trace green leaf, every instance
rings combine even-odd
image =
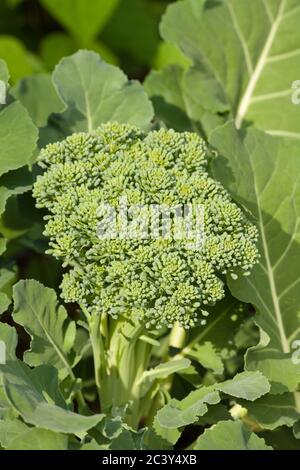
[[[188,345],[184,348],[183,352],[189,357],[190,353],[198,349],[198,345],[202,345],[206,343],[211,343],[218,355],[228,357],[237,349],[233,342],[233,339],[236,333],[241,330],[242,325],[249,316],[248,307],[240,302],[235,298],[228,294],[224,299],[218,302],[215,306],[206,308],[209,314],[206,318],[206,325],[199,327],[195,327],[190,333],[190,340]]]
[[[94,51],[98,54],[99,54],[103,61],[108,63],[110,64],[117,65],[119,64],[119,60],[118,58],[112,50],[107,47],[104,43],[99,40],[92,41],[89,45],[88,49]]]
[[[270,385],[268,381],[261,373],[257,371],[258,372],[243,372],[237,375],[231,379],[219,384],[214,385],[215,389],[232,396],[239,398],[243,398],[247,400],[252,401],[256,400],[266,393],[270,391]]]
[[[24,361],[31,366],[36,366],[42,364],[50,364],[54,366],[59,370],[61,375],[65,375],[67,373],[72,376],[70,352],[75,340],[76,328],[75,322],[69,320],[66,310],[63,306],[58,306],[56,294],[54,290],[46,287],[34,280],[22,280],[15,285],[13,290],[14,304],[14,310],[13,317],[16,322],[23,326],[32,339],[30,351],[24,353]]]
[[[270,389],[270,385],[264,376],[258,372],[244,372],[236,375],[233,379],[206,387],[202,387],[193,391],[182,400],[180,401],[173,399],[157,413],[157,420],[160,426],[164,428],[178,428],[195,422],[208,411],[207,405],[214,405],[219,403],[221,399],[219,392],[222,392],[233,397],[242,398],[252,401],[267,393]]]
[[[185,369],[189,367],[191,363],[191,361],[187,359],[180,359],[176,360],[172,360],[168,362],[162,363],[152,369],[145,371],[137,383],[137,385],[146,382],[150,383],[157,379],[163,379],[175,373]]]
[[[212,114],[215,113],[224,113],[229,110],[229,107],[224,93],[220,85],[215,79],[196,67],[192,67],[185,72],[182,85],[183,93],[188,116],[195,121],[200,121],[205,120],[206,113]]]
[[[6,2],[10,8],[13,8],[17,6],[25,0],[6,0]]]
[[[272,447],[266,445],[264,440],[253,433],[240,421],[222,421],[205,431],[204,434],[199,437],[193,450],[272,450]]]
[[[48,70],[52,71],[61,59],[74,53],[78,50],[78,45],[75,39],[62,32],[54,32],[56,33],[51,33],[42,39],[40,47],[40,53],[44,63]],[[118,64],[118,58],[107,46],[98,40],[93,40],[88,45],[88,49],[98,53],[104,61],[116,65]]]
[[[123,429],[121,433],[115,438],[111,442],[108,449],[115,450],[143,450],[143,436],[144,430],[140,430],[139,432],[134,432],[128,429]]]
[[[294,423],[300,419],[300,415],[295,408],[295,402],[292,393],[286,393],[281,395],[274,395],[268,394],[260,398],[253,403],[239,403],[246,407],[251,419],[254,419],[263,428],[272,430],[281,426],[287,426],[291,427]]]
[[[159,419],[157,414],[154,419],[152,427],[146,435],[146,443],[148,441],[150,445],[155,446],[154,449],[166,449],[170,448],[170,445],[174,445],[178,440],[181,434],[177,428],[170,428],[160,425]]]
[[[1,255],[5,252],[6,248],[6,246],[7,240],[4,238],[0,238],[0,255]],[[4,300],[2,297],[2,307],[0,308],[6,308],[6,303],[7,301],[5,296]],[[4,311],[3,309],[2,311]]]
[[[183,82],[184,69],[178,65],[170,65],[158,71],[152,71],[147,77],[144,83],[145,88],[153,103],[156,117],[160,119],[169,127],[181,131],[192,130],[193,124],[187,115],[187,111],[183,93]]]
[[[210,369],[217,374],[222,374],[224,368],[223,363],[219,355],[216,351],[212,343],[210,342],[206,342],[203,344],[196,344],[192,350],[186,352],[186,355],[200,363],[204,368]]]
[[[67,450],[68,444],[68,437],[65,435],[55,433],[51,431],[39,428],[31,428],[21,421],[17,419],[13,420],[9,419],[0,420],[0,442],[3,447],[8,450]]]
[[[58,388],[58,383],[57,372],[55,368],[50,366],[39,366],[34,369],[30,369],[25,363],[19,361],[9,361],[4,365],[0,365],[0,371],[3,375],[3,384],[7,398],[13,408],[21,415],[25,422],[40,427],[57,432],[79,434],[95,426],[103,419],[104,415],[98,414],[87,416],[80,415],[68,410]]]
[[[27,167],[23,167],[16,170],[10,171],[4,175],[0,176],[0,215],[2,215],[5,210],[6,203],[10,196],[15,195],[22,194],[30,190],[34,181],[34,174],[29,171]]]
[[[26,431],[20,434],[10,441],[8,447],[7,445],[7,450],[68,450],[68,436],[54,432],[49,430],[38,428],[28,428]]]
[[[105,438],[109,440],[108,448],[114,450],[139,450],[143,448],[143,440],[145,429],[141,429],[137,431],[134,430],[123,421],[126,414],[127,409],[127,405],[123,407],[113,407],[111,411],[111,416],[106,416],[105,420],[103,420],[97,428]]]
[[[14,192],[13,190],[12,193],[8,193],[9,200],[6,202],[5,211],[3,215],[0,219],[0,231],[8,240],[12,240],[24,236],[32,229],[32,225],[34,222],[32,219],[33,213],[34,211],[36,215],[36,211],[29,196],[19,197],[13,194]],[[16,188],[16,193],[19,193],[18,189],[22,192],[22,186],[21,188]],[[21,180],[20,182],[21,186],[22,184]]]
[[[261,256],[260,262],[252,271],[249,277],[239,276],[237,280],[228,279],[228,284],[234,296],[246,302],[250,302],[256,306],[259,312],[256,321],[261,330],[260,344],[255,348],[250,350],[247,356],[247,368],[253,370],[260,370],[272,383],[272,392],[295,391],[300,380],[300,365],[293,362],[291,356],[291,344],[300,332],[300,320],[297,314],[300,308],[299,281],[297,263],[300,253],[300,227],[298,223],[300,208],[300,186],[298,176],[300,170],[299,145],[292,140],[284,142],[280,139],[274,139],[255,129],[251,129],[246,133],[238,133],[230,122],[212,133],[210,141],[225,158],[217,158],[214,163],[214,174],[230,191],[234,197],[250,211],[256,219],[260,234],[259,245]]]
[[[10,171],[1,176],[0,177],[0,217],[0,231],[7,239],[19,236],[20,232],[18,229],[21,229],[21,235],[23,232],[19,224],[21,221],[20,217],[15,218],[13,212],[9,206],[10,201],[9,200],[10,197],[20,195],[30,190],[35,178],[34,172],[29,171],[28,167],[22,167],[18,169]],[[0,293],[0,314],[7,309],[10,302],[6,293]],[[5,239],[0,239],[0,253],[5,251],[6,247]],[[28,227],[28,216],[24,225]],[[12,227],[8,220],[13,222]],[[1,276],[0,278],[0,290],[1,288]],[[16,222],[18,226],[15,226]]]
[[[91,131],[104,122],[111,121],[124,122],[142,127],[148,126],[153,115],[152,107],[141,85],[135,81],[129,82],[121,70],[114,66],[104,63],[96,53],[89,51],[80,51],[75,54],[62,60],[55,69],[53,76],[53,80],[59,95],[66,104],[68,113],[64,116],[70,128],[70,132],[79,131]]]
[[[185,69],[188,68],[191,63],[189,59],[185,56],[182,53],[177,47],[171,44],[162,41],[159,45],[157,51],[156,55],[153,62],[153,67],[156,69],[161,69],[166,66],[169,65],[177,64],[181,66]]]
[[[4,312],[6,311],[10,304],[10,300],[8,296],[5,293],[1,292],[0,293],[0,315]],[[5,246],[3,250],[4,252],[5,250]],[[0,253],[1,255],[1,251],[0,249]],[[1,243],[0,246],[1,248]]]
[[[14,327],[9,326],[9,325],[4,323],[0,323],[0,341],[4,342],[5,346],[5,361],[9,360],[13,360],[16,359],[16,354],[15,354],[18,341],[18,338],[17,333]],[[1,359],[0,362],[1,364]]]
[[[7,448],[10,442],[17,438],[23,433],[28,431],[29,427],[24,423],[17,419],[12,420],[8,419],[4,419],[6,420],[0,420],[0,442],[2,447]]]
[[[12,36],[6,36],[2,35],[0,38],[0,55],[1,59],[5,60],[13,83],[17,82],[17,80],[33,73],[33,69],[29,54],[23,45],[21,41],[16,38]]]
[[[16,359],[16,349],[18,341],[18,337],[15,328],[3,323],[0,323],[0,364],[6,363],[6,361]],[[10,408],[10,404],[7,400],[4,390],[2,376],[0,371],[0,410],[2,409],[6,410]],[[1,438],[0,441],[1,444]]]
[[[294,426],[293,430],[294,436],[297,438],[295,439],[300,439],[300,419]]]
[[[39,428],[31,428],[24,423],[17,419],[12,420],[8,419],[0,420],[0,442],[3,447],[8,450],[67,450],[68,442],[68,437],[65,435],[55,433],[51,431]]]
[[[191,393],[184,399],[180,402],[177,400],[173,399],[157,413],[157,418],[159,425],[165,428],[179,428],[196,422],[199,416],[203,416],[208,410],[207,404],[217,404],[220,400],[219,394],[211,387],[202,387],[202,388]]]
[[[274,450],[300,450],[300,442],[293,434],[292,429],[285,426],[283,426],[273,431],[265,431],[262,436],[268,445],[271,445]]]
[[[231,416],[227,408],[227,406],[220,403],[215,405],[210,405],[208,410],[207,413],[198,419],[197,424],[201,426],[207,427],[207,425],[210,425],[215,424],[219,421],[221,421],[231,419]]]
[[[36,127],[46,126],[48,118],[51,113],[59,113],[63,111],[64,105],[59,98],[51,81],[51,75],[42,74],[22,79],[16,86],[13,91],[13,95],[20,101],[27,110]]]
[[[19,199],[18,195],[22,195],[30,190],[35,179],[36,175],[35,170],[31,171],[24,166],[16,170],[9,171],[0,177],[0,232],[8,241],[26,234],[30,235],[30,228],[34,231],[32,214],[35,209],[31,210],[30,205],[33,207],[30,197],[25,196]],[[16,265],[12,270],[0,272],[0,313],[6,310],[10,302],[12,296],[11,289],[12,284],[16,281]],[[39,228],[38,224],[35,224],[35,229]],[[18,242],[22,243],[20,237]],[[3,272],[7,273],[3,277]],[[1,242],[0,244],[0,253],[1,251]],[[2,299],[4,304],[2,308]],[[6,247],[4,245],[4,252]]]
[[[179,131],[191,130],[194,131],[200,129],[208,135],[211,131],[224,122],[224,118],[220,115],[229,109],[225,97],[218,83],[203,72],[193,67],[187,70],[178,65],[169,65],[158,71],[152,71],[147,77],[144,84],[145,88],[153,103],[155,111],[155,115],[162,120],[164,124]]]
[[[64,57],[72,54],[76,51],[76,47],[74,39],[67,34],[63,32],[55,32],[47,35],[43,37],[40,43],[40,54],[42,58],[43,62],[46,66],[48,70],[52,71],[57,63]]]
[[[155,11],[155,5],[146,0],[122,0],[119,5],[110,21],[106,25],[101,35],[105,43],[113,50],[117,52],[119,56],[126,60],[128,56],[129,61],[134,60],[133,64],[136,68],[136,63],[151,66],[159,43],[159,37],[157,25],[157,15]]]
[[[297,107],[291,104],[292,84],[300,74],[299,48],[300,34],[299,25],[300,11],[296,0],[251,0],[229,0],[220,2],[200,0],[185,0],[169,6],[161,24],[161,32],[164,39],[174,44],[191,59],[198,69],[212,79],[223,92],[238,127],[245,124],[249,121],[275,135],[285,136],[299,139],[299,113]]]
[[[36,146],[38,135],[37,130],[24,107],[19,102],[14,102],[3,109],[0,113],[0,176],[9,171],[17,169],[29,163],[33,152]]]
[[[104,450],[108,450],[108,445],[101,445],[99,444],[94,440],[91,441],[82,445],[79,450],[90,451]]]
[[[25,412],[29,412],[33,410],[38,403],[53,403],[63,408],[67,408],[66,404],[58,387],[58,380],[57,371],[54,367],[46,365],[38,366],[37,368],[31,369],[23,362],[17,359],[12,359],[7,361],[0,369],[3,375],[4,381],[8,385],[7,390],[8,398],[17,411],[23,410]]]
[[[13,284],[16,280],[16,269],[9,269],[3,268],[1,269],[0,270],[0,315],[7,310],[11,302],[12,292],[12,286]]]
[[[60,0],[41,0],[42,5],[52,14],[54,18],[60,22],[66,29],[84,45],[95,38],[113,13],[120,0],[64,0],[63,2]]]

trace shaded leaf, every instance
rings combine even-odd
[[[120,57],[128,57],[142,64],[151,65],[156,52],[157,47],[159,43],[159,37],[157,25],[157,19],[152,2],[145,0],[121,0],[119,5],[110,21],[106,25],[102,32],[101,36],[106,44],[113,50],[117,52]]]
[[[211,428],[205,431],[204,434],[199,437],[193,450],[272,450],[271,446],[267,446],[262,438],[260,438],[249,430],[242,422],[238,421],[222,421],[218,423]]]
[[[18,82],[13,91],[14,96],[20,101],[27,110],[36,127],[46,126],[49,115],[53,113],[58,113],[63,111],[64,105],[59,98],[51,81],[51,75],[41,74],[26,78],[25,78]]]
[[[222,374],[224,368],[223,363],[220,357],[220,354],[217,353],[212,343],[208,342],[203,343],[205,344],[196,344],[193,349],[190,350],[190,352],[186,352],[187,356],[198,362],[204,367],[212,370],[217,374]]]
[[[34,174],[25,167],[23,167],[13,171],[10,171],[4,175],[0,176],[0,215],[2,215],[5,210],[6,203],[10,196],[15,195],[22,194],[30,190],[32,185],[34,181]]]
[[[164,124],[171,128],[181,131],[192,130],[193,124],[187,115],[187,109],[184,101],[183,86],[183,81],[184,69],[178,65],[170,65],[158,71],[152,71],[147,77],[144,83],[145,89],[152,100],[156,116],[164,122]]]
[[[290,393],[286,393],[281,395],[274,395],[268,394],[252,403],[245,403],[244,405],[247,409],[250,417],[255,419],[262,428],[272,430],[281,426],[287,426],[291,427],[294,423],[300,419],[300,415],[295,408],[295,401],[293,395]]]
[[[271,446],[275,450],[300,450],[300,441],[296,439],[293,433],[292,429],[285,426],[283,426],[273,431],[265,431],[262,436],[266,443]]]
[[[206,387],[205,386],[193,391],[182,400],[180,401],[173,399],[157,413],[157,420],[160,426],[164,428],[178,428],[197,422],[198,418],[206,414],[208,410],[208,405],[217,405],[221,400],[219,392],[235,397],[242,397],[251,401],[256,399],[267,393],[270,389],[270,385],[264,376],[258,372],[244,372],[236,375],[233,379]]]

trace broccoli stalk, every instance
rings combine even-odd
[[[39,163],[45,170],[33,186],[38,208],[47,208],[45,235],[49,237],[50,253],[62,260],[67,269],[62,282],[62,295],[66,302],[78,302],[88,324],[94,357],[96,383],[103,411],[132,401],[132,422],[136,426],[148,407],[148,413],[158,391],[156,382],[146,389],[141,378],[152,363],[152,353],[159,337],[167,334],[168,329],[173,328],[170,339],[172,346],[181,347],[184,342],[184,331],[197,325],[206,326],[208,312],[206,308],[224,298],[224,280],[227,273],[234,276],[248,273],[259,258],[256,246],[258,234],[256,227],[252,224],[223,187],[208,175],[209,151],[203,139],[192,133],[177,133],[172,130],[162,130],[145,133],[132,126],[109,122],[91,133],[73,134],[64,141],[48,145],[40,154]],[[188,206],[190,222],[196,222],[195,207],[203,208],[201,244],[187,242],[187,228],[177,224],[176,209]],[[152,211],[152,221],[163,224],[151,237],[148,221],[149,207]],[[159,207],[173,207],[168,219],[154,211]],[[124,233],[124,212],[127,217]],[[125,210],[121,207],[125,200],[127,205]]]

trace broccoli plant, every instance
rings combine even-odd
[[[173,327],[172,340],[180,347],[180,337],[186,329],[207,324],[208,308],[224,298],[224,275],[247,275],[258,259],[257,242],[258,232],[244,212],[231,198],[228,192],[210,176],[208,170],[211,152],[204,140],[194,133],[181,133],[162,129],[146,133],[133,126],[107,122],[91,133],[76,133],[60,142],[48,145],[40,153],[38,162],[45,171],[36,181],[33,192],[38,207],[47,209],[45,234],[49,239],[49,253],[62,260],[66,269],[61,286],[62,296],[66,302],[77,302],[85,318],[93,349],[95,376],[102,410],[108,412],[112,407],[132,403],[131,423],[137,426],[145,412],[143,376],[151,364],[152,349],[156,338]],[[195,207],[202,207],[202,227],[195,225],[195,232],[201,228],[201,242],[199,245],[199,233],[194,233],[194,240],[186,240],[187,233],[182,225],[178,233],[175,229],[181,219],[175,216],[182,207],[190,209],[190,224],[196,221]],[[172,208],[159,225],[161,214],[155,214],[158,229],[154,237],[147,222],[149,208]],[[121,223],[126,215],[126,232]],[[155,396],[155,386],[147,392]],[[114,210],[118,217],[111,217]]]
[[[106,63],[96,52],[81,50],[59,61],[51,75],[42,73],[17,80],[14,69],[0,60],[0,449],[110,450],[175,450],[237,450],[300,449],[300,292],[299,288],[300,230],[300,166],[298,86],[300,75],[299,46],[299,7],[296,0],[224,0],[184,0],[170,3],[162,17],[160,29],[162,40],[155,62],[159,68],[148,73],[143,83],[129,78],[116,66]],[[121,2],[112,21],[123,22]],[[129,60],[130,70],[137,77],[136,69],[130,58],[123,57],[122,66]],[[171,463],[186,463],[170,457]],[[90,47],[100,50],[98,41]],[[37,73],[42,64],[34,63]]]

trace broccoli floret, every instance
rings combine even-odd
[[[77,302],[88,312],[104,312],[116,318],[120,315],[137,320],[152,328],[171,327],[176,323],[186,328],[205,323],[207,305],[212,305],[224,297],[224,275],[229,272],[234,276],[238,270],[247,274],[258,259],[256,244],[258,236],[257,228],[247,218],[220,183],[211,178],[208,173],[209,150],[204,140],[194,133],[178,133],[172,130],[151,131],[147,134],[132,126],[108,122],[91,133],[81,133],[72,135],[62,142],[49,145],[40,152],[39,163],[46,171],[37,180],[34,186],[34,194],[38,206],[49,211],[45,233],[50,239],[50,253],[63,260],[69,270],[64,276],[62,284],[62,294],[66,301]],[[139,205],[139,225],[142,230],[145,207],[161,205],[167,206],[202,205],[204,213],[203,244],[199,250],[195,249],[183,239],[173,236],[148,237],[147,226],[142,237],[99,237],[99,224],[110,221],[108,207],[117,208],[124,197],[129,205]]]

